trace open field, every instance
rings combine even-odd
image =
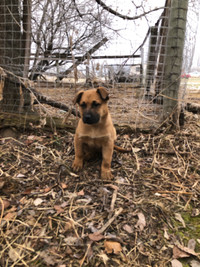
[[[110,86],[108,89],[110,94],[110,99],[109,104],[114,123],[120,125],[129,125],[133,128],[147,129],[156,128],[160,126],[162,115],[162,105],[158,104],[153,104],[153,102],[145,99],[145,92],[143,88],[135,88],[130,84],[118,84],[113,87]],[[70,109],[73,107],[72,100],[74,96],[77,91],[84,88],[83,84],[79,83],[75,84],[66,83],[58,86],[51,82],[47,83],[42,82],[37,84],[36,85],[37,90],[53,100],[68,105]],[[200,78],[191,78],[182,82],[184,88],[187,81],[187,88],[185,96],[185,102],[195,103],[200,104]],[[68,113],[59,109],[51,107],[47,105],[37,105],[37,108],[45,114],[45,116],[60,117],[67,120],[69,124],[74,124],[74,116],[68,116]],[[2,87],[1,83],[0,87]]]
[[[135,127],[144,127],[149,128],[152,124],[158,123],[159,115],[162,108],[160,105],[155,105],[151,102],[147,101],[143,98],[144,93],[144,89],[140,88],[134,88],[128,84],[124,84],[122,85],[118,85],[113,88],[108,88],[110,96],[109,105],[112,116],[114,123],[121,125],[129,125]],[[59,102],[66,103],[69,107],[73,107],[73,99],[77,91],[83,89],[84,87],[80,85],[76,89],[68,87],[58,88],[40,88],[39,91],[51,98]],[[48,107],[48,111],[51,115],[64,116],[63,111],[57,110],[53,108]],[[70,122],[70,117],[68,119]]]
[[[162,105],[158,104],[154,104],[153,101],[145,99],[145,92],[144,88],[136,88],[129,84],[117,84],[113,87],[108,88],[110,94],[110,98],[109,103],[110,109],[114,123],[120,125],[129,125],[134,128],[147,129],[155,128],[160,126],[160,122],[162,117]],[[76,87],[74,89],[73,85],[65,84],[65,86],[59,87],[48,87],[43,86],[38,88],[38,90],[47,96],[59,102],[66,103],[69,107],[73,107],[72,101],[75,94],[78,90],[84,89],[84,86],[81,84],[76,84]],[[194,78],[187,80],[187,88],[185,96],[185,102],[195,103],[200,104],[200,91],[199,86],[200,79]],[[53,117],[54,115],[63,117],[68,116],[66,113],[57,109],[47,107],[47,110]],[[68,117],[68,122],[70,122],[71,117]],[[183,84],[186,82],[183,80]]]
[[[186,100],[187,98],[189,102],[200,104],[200,78],[190,78],[187,83],[187,89]]]

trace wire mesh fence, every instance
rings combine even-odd
[[[43,116],[57,117],[70,121],[75,117],[69,111],[73,110],[72,99],[78,90],[92,87],[105,86],[111,95],[109,103],[114,122],[118,124],[123,124],[141,128],[148,128],[157,127],[162,123],[165,113],[166,99],[173,99],[174,96],[164,94],[165,89],[171,86],[165,82],[175,83],[171,78],[178,80],[176,84],[178,95],[176,102],[185,103],[187,79],[184,75],[190,71],[195,44],[199,13],[197,7],[199,1],[184,1],[173,8],[173,1],[126,1],[126,5],[117,4],[114,0],[105,4],[101,1],[67,1],[63,0],[51,1],[38,1],[34,0],[18,1],[4,1],[0,2],[0,43],[1,89],[0,93],[1,103],[1,112],[19,114],[25,113],[30,115],[36,112]],[[168,67],[176,54],[178,61],[174,62],[172,67]],[[173,10],[177,10],[177,17],[172,18]],[[184,22],[187,14],[186,35]],[[184,44],[183,61],[182,65],[182,50]],[[180,85],[180,75],[184,76]],[[172,45],[167,41],[171,39]],[[173,50],[175,45],[177,50]],[[176,70],[171,71],[176,66]]]

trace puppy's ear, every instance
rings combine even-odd
[[[109,95],[107,89],[103,87],[98,87],[97,89],[97,93],[100,95],[101,99],[105,101],[109,100]]]
[[[77,93],[74,99],[73,100],[73,101],[74,106],[77,102],[79,104],[82,96],[84,92],[82,89],[81,91],[77,92]]]

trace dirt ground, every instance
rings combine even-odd
[[[114,153],[112,162],[113,180],[109,181],[103,181],[99,178],[100,158],[84,164],[84,170],[79,173],[73,173],[71,167],[74,156],[73,141],[73,135],[65,130],[55,133],[45,131],[38,127],[34,127],[28,131],[14,132],[12,138],[0,138],[0,148],[0,261],[0,266],[58,266],[63,267],[73,266],[177,266],[200,266],[200,127],[200,116],[186,113],[186,123],[180,131],[168,131],[168,128],[163,128],[156,132],[139,132],[123,128],[118,131],[117,144],[123,147],[132,148],[132,153],[122,154],[118,152]]]
[[[107,181],[102,181],[99,176],[101,159],[85,162],[84,169],[78,173],[73,172],[71,166],[74,158],[73,133],[66,130],[46,131],[40,126],[31,126],[29,130],[8,128],[6,133],[0,138],[0,263],[1,267],[10,266],[55,266],[59,267],[94,266],[101,267],[105,266],[142,267],[153,266],[157,267],[168,266],[189,266],[193,267],[200,266],[200,114],[185,113],[185,125],[179,130],[169,130],[168,124],[161,128],[158,117],[162,111],[162,106],[145,102],[142,91],[126,87],[124,92],[120,88],[110,89],[111,98],[109,103],[113,119],[117,127],[118,137],[116,144],[125,148],[131,148],[132,152],[123,154],[114,151],[112,164],[113,180]],[[41,92],[57,101],[67,104],[72,102],[74,94],[74,88],[40,88]],[[78,120],[64,111],[51,107],[38,105],[38,110],[49,116],[55,116],[63,118],[69,124],[75,125]],[[189,100],[195,99],[199,104],[199,94],[194,87],[194,95],[187,96]]]
[[[114,123],[121,126],[123,125],[128,126],[132,127],[130,128],[147,130],[152,129],[159,128],[163,120],[163,107],[161,103],[155,103],[153,98],[149,98],[146,96],[146,92],[144,88],[138,87],[133,87],[133,85],[126,83],[122,84],[118,84],[107,86],[109,92],[110,98],[109,103],[110,110],[112,117]],[[52,87],[53,83],[39,83],[35,85],[38,90],[39,91],[46,96],[54,100],[65,104],[72,108],[74,107],[72,101],[76,92],[85,88],[84,83],[70,84],[62,84],[62,86],[57,87],[53,86]],[[200,78],[190,78],[188,81],[182,80],[181,84],[182,90],[186,93],[183,93],[185,100],[183,104],[189,103],[193,103],[200,104]],[[48,106],[44,112],[49,116],[67,117],[69,123],[71,123],[70,118],[66,112]],[[152,91],[152,97],[154,94]]]

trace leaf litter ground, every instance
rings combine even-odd
[[[110,181],[103,181],[99,178],[100,164],[100,158],[86,163],[83,171],[77,174],[73,173],[71,167],[74,156],[73,141],[73,134],[63,131],[55,134],[34,128],[28,132],[22,132],[18,138],[0,138],[0,144],[1,148],[0,169],[0,266],[140,266],[180,266],[184,262],[185,266],[198,266],[200,249],[200,121],[199,115],[192,115],[188,113],[185,126],[179,131],[169,132],[165,129],[156,134],[150,133],[119,131],[117,145],[132,148],[132,153],[122,154],[114,152],[112,164],[114,179]]]

